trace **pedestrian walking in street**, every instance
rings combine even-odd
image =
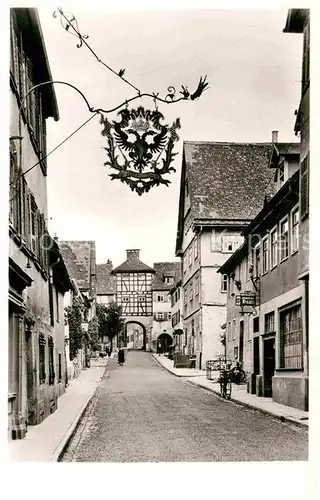
[[[123,366],[123,364],[125,360],[124,350],[121,347],[118,352],[118,360],[119,366]]]

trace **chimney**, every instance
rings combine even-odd
[[[274,130],[273,132],[272,130],[272,143],[278,143],[278,131]]]
[[[140,257],[139,258],[140,250],[138,249],[128,249],[130,250],[126,250],[127,254],[127,259],[131,258],[135,258],[139,259]]]

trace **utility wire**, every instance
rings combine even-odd
[[[15,180],[9,183],[9,186],[17,182],[20,178],[24,176],[34,168],[39,165],[42,161],[46,159],[55,151],[71,138],[74,135],[82,128],[92,120],[95,116],[99,114],[100,113],[95,113],[81,125],[75,130],[70,134],[60,143],[45,156],[40,160],[25,171],[15,178]],[[15,197],[15,196],[9,200],[11,202]]]

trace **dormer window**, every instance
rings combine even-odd
[[[164,282],[167,284],[172,284],[173,282],[173,277],[169,276],[165,276],[164,278]]]

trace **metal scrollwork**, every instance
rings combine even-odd
[[[168,93],[165,98],[166,101],[171,100],[171,102],[174,98],[176,93],[176,90],[174,86],[169,86],[167,90],[168,90]]]
[[[90,36],[83,34],[80,33],[77,20],[73,14],[68,12],[63,12],[62,8],[58,8],[57,10],[53,12],[53,17],[56,18],[59,13],[60,17],[60,22],[62,27],[67,31],[74,36],[76,36],[80,41],[77,45],[78,48],[82,48],[83,40],[87,40]],[[71,30],[69,29],[72,28]]]
[[[103,164],[118,172],[109,174],[112,180],[117,179],[127,184],[131,189],[140,195],[161,184],[168,186],[170,181],[162,177],[176,170],[170,165],[177,153],[173,153],[174,144],[179,138],[177,131],[180,127],[179,117],[170,127],[159,122],[165,118],[158,110],[152,111],[139,106],[136,110],[123,109],[118,113],[122,120],[109,122],[107,118],[101,115],[101,122],[103,126],[102,135],[107,138],[108,146],[104,148],[108,156],[108,161]],[[121,155],[123,160],[119,161],[118,151]]]

